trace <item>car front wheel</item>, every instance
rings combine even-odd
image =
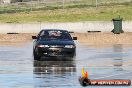
[[[37,55],[34,51],[33,56],[34,56],[34,60],[40,60],[41,56]]]

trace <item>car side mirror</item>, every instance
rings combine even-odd
[[[37,39],[37,37],[36,36],[32,36],[32,39]]]
[[[73,37],[73,40],[77,40],[77,37]]]

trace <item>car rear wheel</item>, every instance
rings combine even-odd
[[[34,60],[40,60],[41,56],[38,56],[34,51],[34,55],[32,56],[34,56]]]

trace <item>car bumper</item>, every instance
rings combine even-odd
[[[75,53],[76,49],[74,48],[39,48],[38,47],[37,52],[39,55],[39,56],[43,56],[54,57],[74,57],[75,55]]]

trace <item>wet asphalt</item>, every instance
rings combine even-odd
[[[81,75],[81,70],[83,66],[87,72],[88,71],[90,80],[91,79],[128,79],[132,80],[132,45],[124,45],[120,44],[112,45],[107,45],[104,47],[96,47],[93,45],[87,45],[76,42],[77,48],[77,54],[74,61],[35,61],[33,60],[32,51],[32,41],[28,41],[30,42],[25,42],[24,44],[18,45],[0,45],[0,88],[70,88],[84,88],[79,84],[78,79]],[[102,87],[100,87],[94,86],[89,88],[107,88],[102,86],[100,86]],[[120,87],[123,88],[132,88],[132,86],[128,86],[130,87]],[[121,88],[119,87],[108,87],[111,88]]]

